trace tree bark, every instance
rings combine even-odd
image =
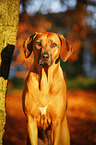
[[[19,13],[19,0],[0,0],[0,145],[2,145],[3,141],[2,140],[4,132],[4,128],[6,121],[6,105],[5,107],[6,96],[7,88],[8,78],[10,66],[11,61],[12,57],[16,42],[16,35],[18,27]]]

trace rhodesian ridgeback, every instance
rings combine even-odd
[[[28,121],[28,133],[30,141],[31,142],[27,144],[36,145],[38,145],[38,136],[40,136],[46,144],[51,145],[70,145],[70,138],[69,131],[67,123],[66,114],[66,106],[67,102],[66,93],[66,84],[64,78],[63,72],[60,66],[60,58],[65,62],[72,53],[72,48],[68,40],[61,35],[52,32],[38,33],[37,32],[25,40],[23,47],[24,54],[27,59],[33,51],[34,55],[34,61],[31,67],[27,77],[25,81],[23,93],[23,109]]]

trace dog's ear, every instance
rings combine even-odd
[[[64,61],[65,62],[71,54],[72,54],[73,50],[71,45],[67,39],[62,36],[64,35],[59,35],[59,38],[61,42],[61,47],[60,56],[63,62]]]
[[[26,39],[23,44],[23,50],[26,58],[28,58],[32,52],[33,50],[33,43],[36,38],[38,34],[36,31],[35,33]]]

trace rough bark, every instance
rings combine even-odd
[[[4,128],[6,121],[6,109],[5,105],[6,97],[7,88],[8,78],[10,66],[11,61],[12,57],[16,42],[16,35],[18,27],[19,11],[19,0],[0,0],[0,145],[2,145],[2,140],[4,132]]]

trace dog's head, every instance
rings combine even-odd
[[[25,54],[25,57],[28,58],[33,50],[35,62],[39,65],[45,66],[44,65],[50,66],[54,63],[58,63],[59,59],[60,56],[63,61],[66,61],[68,58],[72,53],[72,48],[70,44],[67,39],[62,36],[64,35],[60,35],[55,33],[50,32],[40,33],[35,32],[37,33],[35,33],[31,36],[26,39],[23,45],[23,50]]]

